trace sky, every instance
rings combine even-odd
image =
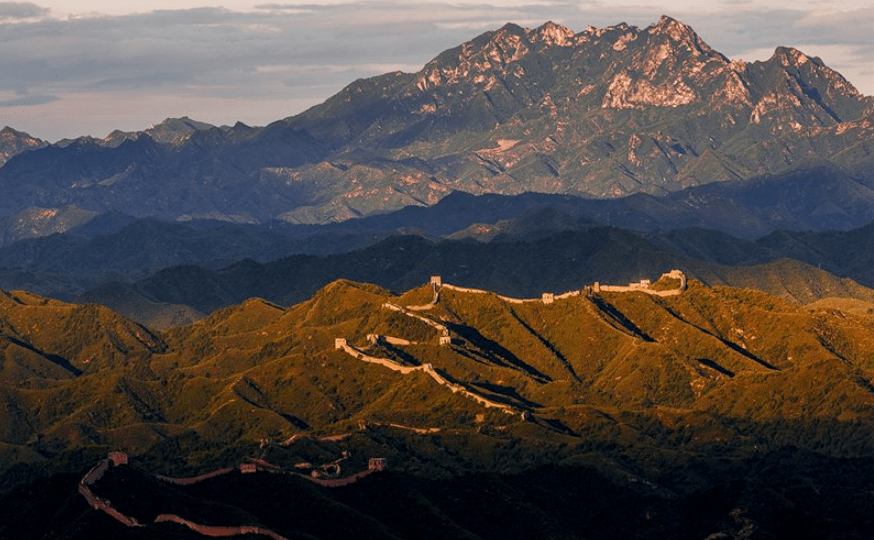
[[[453,0],[449,2],[409,0],[307,0],[303,2],[276,0],[38,0],[34,2],[0,2],[0,126],[6,125],[50,142],[85,135],[103,137],[115,129],[142,130],[167,118],[185,116],[216,125],[246,124],[257,127],[293,115],[325,100],[354,80],[393,71],[416,72],[439,53],[510,22],[532,29],[550,20],[580,33],[591,25],[599,28],[624,22],[644,29],[666,14],[692,27],[710,46],[733,60],[767,60],[778,46],[792,46],[843,74],[864,95],[874,95],[874,4],[869,0],[726,0],[722,1],[680,0],[557,1],[547,0]]]

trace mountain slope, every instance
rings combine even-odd
[[[586,431],[592,408],[685,416],[692,413],[756,424],[766,438],[768,422],[793,416],[868,423],[874,357],[870,315],[850,316],[833,311],[808,311],[765,294],[741,289],[705,287],[694,281],[676,297],[592,289],[544,303],[540,298],[522,302],[479,291],[448,286],[420,287],[398,296],[374,286],[341,281],[328,285],[309,300],[286,309],[256,298],[224,309],[191,326],[176,328],[160,337],[101,308],[73,306],[17,293],[2,296],[6,366],[22,366],[4,376],[4,400],[14,413],[5,416],[2,442],[57,452],[83,443],[144,446],[170,435],[136,438],[158,426],[167,434],[193,429],[206,439],[255,441],[269,431],[282,440],[300,431],[344,429],[359,419],[416,426],[470,426],[475,412],[502,423],[525,412],[542,427],[563,425],[568,434]],[[865,451],[866,440],[854,437],[835,447],[829,439],[811,439],[805,447],[852,454]],[[766,390],[782,397],[762,410],[755,397]],[[338,348],[335,338],[344,338],[349,347]],[[41,357],[21,356],[22,347]],[[446,333],[452,343],[440,343]]]
[[[151,523],[158,513],[175,511],[199,522],[229,526],[261,524],[281,534],[331,538],[349,536],[348,522],[374,528],[375,537],[422,537],[423,531],[504,538],[520,516],[570,537],[611,538],[621,529],[642,538],[670,538],[691,530],[697,537],[722,532],[738,538],[796,530],[799,522],[830,532],[870,533],[871,522],[858,517],[871,505],[864,479],[871,468],[874,320],[870,314],[848,315],[831,309],[811,311],[753,291],[690,283],[679,290],[673,274],[655,283],[653,290],[677,293],[661,297],[634,287],[624,293],[593,288],[557,298],[514,299],[443,283],[420,286],[398,295],[372,285],[337,280],[304,302],[286,309],[256,298],[222,310],[193,325],[148,338],[136,327],[105,311],[71,306],[21,293],[0,295],[5,367],[26,362],[10,337],[55,354],[54,371],[5,373],[0,414],[0,459],[4,472],[0,507],[20,517],[0,520],[2,534],[78,537],[99,534],[123,538],[132,531],[90,508],[77,492],[77,482],[108,449],[128,451],[134,469],[114,468],[90,488],[117,510],[148,525],[136,534],[183,533]],[[297,470],[323,479],[318,463],[341,463],[344,476],[362,469],[370,456],[388,457],[392,473],[377,473],[346,488],[318,487]],[[84,335],[98,344],[115,335],[112,351],[127,348],[126,360],[82,362]],[[231,466],[227,474],[185,487],[154,478],[155,474],[185,479]],[[269,509],[275,505],[312,515],[333,516],[328,522],[294,519]],[[254,475],[242,475],[233,468],[250,457],[263,468]],[[391,508],[415,509],[422,521],[405,519]],[[89,332],[68,332],[87,319]],[[80,368],[77,372],[59,366],[60,358]],[[580,499],[596,505],[581,513]]]
[[[30,136],[29,134],[17,131],[7,126],[0,130],[0,167],[13,156],[28,150],[38,149],[48,145],[48,143],[39,139]]]

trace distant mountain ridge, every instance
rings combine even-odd
[[[760,179],[807,170],[813,161],[833,166],[864,188],[874,185],[874,156],[865,142],[874,135],[874,98],[861,95],[849,82],[818,59],[781,46],[767,62],[733,62],[709,47],[692,29],[667,16],[645,29],[622,24],[602,29],[589,28],[577,34],[551,22],[532,30],[509,24],[440,54],[416,74],[393,73],[354,82],[319,106],[259,129],[238,124],[220,129],[187,119],[170,119],[137,135],[116,133],[105,140],[74,140],[14,155],[0,170],[0,184],[4,192],[0,213],[9,216],[29,207],[52,208],[74,205],[96,212],[110,211],[175,220],[210,218],[241,222],[283,220],[292,223],[320,223],[376,214],[406,206],[433,204],[452,191],[512,194],[532,191],[610,197],[634,193],[662,194],[716,181]]]
[[[49,143],[33,137],[26,133],[18,131],[7,126],[0,130],[0,167],[13,156],[29,150],[42,148],[48,145]]]
[[[485,244],[468,241],[430,241],[417,236],[396,236],[361,250],[325,256],[296,255],[264,263],[248,259],[217,269],[196,265],[183,265],[166,268],[128,286],[125,295],[174,306],[185,305],[205,314],[255,296],[283,305],[289,305],[307,298],[331,281],[337,279],[367,280],[392,290],[401,290],[426,279],[435,272],[454,282],[511,296],[534,297],[545,291],[563,292],[577,290],[596,281],[624,284],[677,268],[706,283],[758,289],[793,303],[804,304],[828,297],[842,297],[874,302],[874,291],[849,278],[843,278],[800,261],[783,259],[759,247],[759,259],[746,261],[744,265],[732,265],[694,257],[623,230],[594,226],[590,229],[538,235],[534,238],[510,237]],[[122,310],[126,314],[148,325],[149,320],[138,317],[136,311]],[[106,297],[89,292],[81,298],[86,301]],[[749,245],[735,240],[734,247],[742,251]],[[119,302],[107,304],[122,309]]]
[[[747,231],[742,222],[779,224],[806,214],[826,224],[825,213],[788,211],[787,204],[762,206],[747,213],[737,212],[732,182],[699,187],[661,198],[639,195],[617,200],[588,200],[565,195],[525,194],[520,196],[451,194],[432,207],[412,207],[393,213],[329,225],[270,227],[212,222],[169,223],[120,215],[104,215],[63,234],[18,241],[0,248],[0,288],[29,290],[68,301],[101,302],[142,323],[162,327],[170,321],[192,320],[197,314],[179,314],[182,305],[203,313],[256,295],[284,305],[303,299],[331,280],[347,277],[395,289],[407,287],[438,271],[454,280],[507,294],[535,295],[543,289],[569,290],[596,279],[632,281],[676,267],[707,283],[751,287],[803,304],[827,297],[845,297],[871,301],[874,224],[845,231],[774,231],[760,238],[747,238],[700,227],[708,213]],[[739,193],[752,202],[795,182],[809,184],[824,193],[841,194],[838,184],[798,178],[764,184]],[[632,224],[632,230],[608,226],[604,222]],[[826,206],[833,212],[841,201]]]

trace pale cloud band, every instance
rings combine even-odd
[[[510,21],[531,28],[551,19],[578,32],[591,25],[602,27],[622,22],[645,27],[665,13],[692,26],[710,45],[732,59],[766,59],[777,45],[793,46],[820,58],[843,74],[866,95],[874,89],[874,10],[865,3],[843,3],[844,11],[824,10],[816,4],[756,1],[713,4],[703,11],[690,1],[644,6],[618,3],[578,2],[425,3],[373,0],[366,2],[314,2],[304,3],[222,2],[227,8],[198,6],[202,3],[177,0],[165,5],[182,9],[134,10],[76,1],[76,13],[48,3],[0,2],[0,33],[4,55],[0,56],[0,122],[49,140],[86,134],[102,136],[114,129],[141,129],[166,117],[185,115],[215,124],[231,124],[238,120],[258,126],[293,114],[330,96],[353,80],[395,70],[415,71],[442,51]]]

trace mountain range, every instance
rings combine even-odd
[[[694,540],[874,537],[874,453],[874,159],[871,147],[874,103],[819,59],[782,46],[765,62],[727,60],[681,23],[666,16],[644,30],[624,24],[577,33],[550,22],[532,30],[509,24],[440,54],[416,73],[393,73],[354,82],[322,104],[264,127],[214,126],[185,117],[166,120],[145,130],[47,143],[7,127],[0,134],[0,538],[202,538],[198,530],[279,538],[689,538]]]
[[[699,227],[635,230],[607,226],[588,217],[593,202],[566,196],[528,194],[517,196],[452,194],[432,207],[414,207],[394,213],[332,225],[274,228],[218,222],[166,223],[154,220],[103,216],[67,233],[16,242],[0,250],[0,280],[7,288],[24,289],[70,301],[102,303],[142,323],[159,327],[193,321],[209,311],[257,296],[285,306],[304,300],[333,279],[348,278],[370,282],[395,290],[407,288],[436,272],[462,282],[509,295],[536,295],[540,290],[570,288],[596,280],[633,281],[674,266],[707,284],[751,287],[802,305],[832,296],[871,301],[874,276],[871,272],[872,225],[846,231],[799,232],[777,231],[753,240]],[[650,215],[670,216],[661,204]],[[645,213],[629,213],[646,221]]]
[[[113,212],[170,220],[217,219],[240,222],[326,223],[380,213],[411,205],[432,205],[451,192],[518,194],[531,191],[613,198],[634,193],[662,195],[713,182],[762,179],[802,172],[824,163],[837,172],[853,201],[871,199],[873,163],[870,146],[874,103],[823,62],[794,49],[778,48],[767,62],[733,62],[709,47],[692,29],[667,16],[645,29],[622,24],[602,29],[589,28],[577,34],[552,22],[531,30],[509,24],[442,53],[416,73],[393,73],[356,81],[320,105],[259,129],[241,125],[219,128],[187,119],[172,119],[139,133],[115,132],[102,140],[83,138],[49,145],[12,130],[4,131],[1,154],[10,156],[0,171],[0,212],[8,218],[32,207],[57,212],[72,205],[87,212]],[[49,231],[67,230],[58,224]]]

